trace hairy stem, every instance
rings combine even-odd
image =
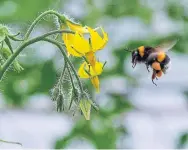
[[[60,77],[59,81],[61,82],[65,73],[67,66],[67,61],[65,61],[63,70]]]
[[[70,70],[69,65],[67,68],[70,78],[74,91],[76,88],[75,87],[73,78]]]
[[[27,41],[25,41],[22,43],[23,44],[19,46],[11,56],[11,57],[8,58],[6,62],[2,67],[0,71],[0,79],[1,79],[3,75],[8,68],[20,53],[20,51],[21,53],[23,49],[28,46],[39,41],[43,40],[44,38],[54,34],[61,33],[69,33],[73,34],[75,33],[69,30],[54,30],[56,31],[52,31],[40,36]]]
[[[63,17],[61,15],[55,11],[51,10],[47,11],[46,11],[37,17],[31,25],[27,31],[25,35],[24,41],[25,39],[26,41],[29,37],[32,31],[38,22],[45,16],[49,14],[51,14],[57,16],[59,18]]]
[[[55,40],[46,38],[44,39],[43,40],[53,44],[57,46],[61,51],[63,56],[64,56],[65,60],[67,61],[71,68],[78,82],[78,84],[80,88],[81,93],[84,93],[83,87],[79,77],[76,70],[75,69],[72,63],[69,59],[66,53],[63,48],[64,47]]]

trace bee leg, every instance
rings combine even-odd
[[[133,63],[132,68],[135,68],[136,65],[134,64]]]
[[[135,63],[137,62],[133,63],[132,68],[135,68],[137,63]]]
[[[132,61],[132,68],[135,68],[137,64],[137,57],[135,57]]]
[[[148,63],[146,61],[145,63],[146,67],[148,72],[150,72]]]
[[[150,72],[149,67],[150,66],[146,65],[147,71]]]
[[[149,67],[147,67],[147,71],[150,72]]]
[[[157,86],[157,85],[154,81],[154,79],[158,79],[156,77],[156,72],[157,71],[153,70],[152,79],[152,83]]]
[[[156,86],[158,85],[154,82],[154,79],[152,79],[152,83]]]

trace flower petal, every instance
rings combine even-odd
[[[91,49],[89,43],[89,41],[85,39],[82,35],[77,32],[74,34],[67,33],[63,34],[63,36],[62,37],[66,46],[68,53],[72,55],[77,57],[81,57],[82,56],[86,54],[84,53],[88,53]]]
[[[100,28],[102,32],[103,36],[103,38],[97,33],[98,32],[93,29],[89,27],[87,27],[88,30],[90,34],[91,42],[91,46],[93,51],[95,52],[102,49],[107,44],[108,40],[108,36],[106,32],[103,32],[105,31],[101,28]]]
[[[100,75],[102,73],[103,69],[103,63],[99,62],[96,62],[95,67],[95,71],[97,75]]]
[[[85,63],[82,63],[78,71],[78,76],[79,74],[80,78],[88,78],[96,76],[101,74],[103,70],[103,64],[100,62],[96,62],[95,67],[94,69],[91,65],[89,68],[89,64],[88,66],[87,62],[83,62]]]
[[[95,52],[91,51],[85,54],[86,58],[91,66],[94,67],[96,62],[96,58],[94,53]]]
[[[83,34],[84,33],[88,33],[88,31],[85,26],[84,28],[82,25],[75,23],[71,22],[70,20],[66,20],[67,25],[70,29],[71,30],[76,32],[76,31]]]
[[[81,54],[84,54],[90,51],[91,49],[89,43],[89,41],[85,39],[82,35],[77,32],[76,32],[74,36],[74,40],[72,41],[71,45],[74,49],[75,51]]]
[[[78,71],[78,76],[79,74],[80,78],[89,78],[90,77],[88,73],[86,73],[85,69],[88,70],[89,68],[87,62],[83,62],[85,63],[82,63]]]
[[[72,48],[72,44],[74,40],[74,36],[76,35],[73,34],[63,34],[62,38],[63,38],[64,43],[66,46],[67,52],[68,50],[68,55],[71,55],[77,57],[81,57],[82,55],[78,53]]]
[[[93,85],[96,89],[97,93],[101,92],[100,91],[100,84],[98,76],[94,76],[96,77],[92,77],[91,80],[91,81]]]

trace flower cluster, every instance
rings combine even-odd
[[[99,81],[99,77],[98,77],[103,71],[104,64],[101,62],[97,61],[95,53],[100,50],[104,48],[108,41],[108,36],[106,32],[104,31],[102,27],[99,27],[95,29],[93,29],[90,27],[81,25],[73,22],[67,19],[66,22],[67,27],[71,30],[75,32],[75,34],[66,34],[66,33],[62,35],[62,38],[65,44],[68,54],[69,55],[76,57],[80,57],[84,58],[84,62],[81,64],[79,69],[78,70],[78,74],[80,78],[90,79],[97,92],[101,91],[100,90]],[[66,29],[66,26],[62,26],[63,29]],[[97,32],[100,31],[101,35]],[[89,35],[87,39],[86,36]]]

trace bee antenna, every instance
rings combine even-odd
[[[132,50],[130,50],[127,46],[125,50],[125,51],[132,52]]]

